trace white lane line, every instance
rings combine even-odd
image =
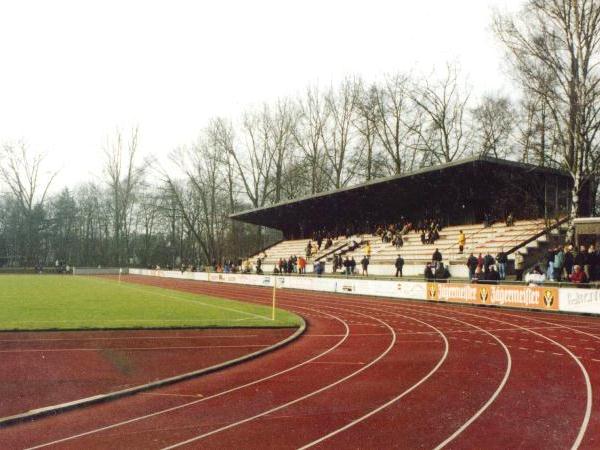
[[[396,338],[396,334],[393,328],[383,321],[375,317],[363,315],[365,317],[369,317],[385,325],[390,331],[392,336],[392,340],[386,349],[379,355],[361,368],[338,380],[310,393],[278,406],[262,412],[250,417],[237,421],[216,429],[180,442],[164,447],[163,450],[168,450],[192,443],[207,437],[238,426],[264,416],[283,409],[319,394],[348,380],[361,373],[378,362],[388,354],[394,347]]]
[[[369,316],[365,314],[364,316],[372,318],[381,323],[390,330],[393,336],[392,341],[388,347],[383,353],[363,367],[339,380],[301,397],[256,415],[191,438],[163,448],[163,450],[168,450],[192,443],[204,438],[235,427],[272,413],[307,399],[323,392],[357,375],[378,362],[388,354],[392,349],[396,340],[396,334],[393,328],[383,321],[374,316]],[[444,335],[440,332],[445,344],[445,348],[444,353],[434,368],[424,377],[405,392],[406,394],[416,388],[425,381],[439,369],[448,354],[448,341]],[[410,320],[421,323],[433,329],[437,329],[435,327],[415,318],[396,314],[402,316]],[[335,434],[346,429],[363,420],[363,417],[347,425],[341,429],[332,433]],[[365,418],[374,413],[376,412],[370,412]],[[324,437],[321,440],[328,438]]]
[[[535,352],[541,353],[545,353],[545,352],[544,350],[534,349]]]
[[[468,420],[438,447],[441,448],[452,440],[466,429],[472,423],[485,412],[485,411],[496,399],[500,394],[508,380],[511,372],[512,360],[507,346],[496,336],[488,331],[473,324],[459,319],[439,314],[425,312],[424,315],[440,317],[472,327],[488,335],[498,342],[502,346],[506,356],[507,362],[507,367],[504,376],[496,390],[484,405]],[[317,440],[305,445],[302,449],[315,445],[332,436],[340,432],[380,411],[384,408],[399,400],[409,392],[406,392],[401,394],[375,410],[340,429],[333,432]],[[396,303],[392,308],[386,309],[393,314],[398,314],[397,309],[398,305]],[[365,309],[374,310],[371,308],[367,308],[358,301],[352,305]],[[449,341],[445,340],[447,346]],[[411,308],[410,312],[415,312]],[[442,336],[446,336],[442,331]]]
[[[156,396],[166,396],[183,397],[187,397],[200,398],[204,396],[201,394],[178,394],[172,393],[174,394],[166,393],[160,393],[146,392],[142,392],[141,395]]]
[[[0,353],[17,353],[40,352],[46,353],[47,352],[93,351],[95,352],[107,350],[116,351],[134,351],[157,350],[168,350],[191,349],[231,348],[255,348],[267,347],[270,345],[247,344],[245,345],[232,345],[210,346],[177,346],[155,347],[124,347],[120,348],[116,347],[98,348],[76,348],[54,349],[24,349],[4,350],[0,350]]]
[[[341,362],[335,361],[314,361],[310,363],[313,364],[319,364],[348,365],[364,365],[367,363],[361,362],[347,362],[339,361]]]
[[[345,328],[345,333],[342,338],[335,345],[315,356],[309,359],[284,370],[239,386],[212,395],[207,397],[172,407],[156,411],[148,414],[94,429],[49,442],[30,447],[28,450],[31,450],[61,443],[94,434],[104,431],[114,429],[126,425],[192,406],[196,404],[240,390],[268,380],[294,370],[311,362],[329,353],[334,350],[347,340],[350,333],[350,329],[345,321],[334,315],[322,312],[328,316],[341,323]],[[297,308],[310,310],[312,309],[299,306],[294,306]]]
[[[449,343],[444,333],[430,324],[426,325],[437,331],[444,341],[445,346],[443,355],[437,363],[428,374],[427,374],[416,383],[398,395],[366,414],[350,422],[344,426],[333,431],[299,448],[299,450],[303,450],[318,444],[344,431],[361,422],[391,405],[407,395],[426,381],[437,371],[446,360],[449,350]]]
[[[589,375],[583,364],[581,363],[580,358],[573,354],[566,346],[547,336],[522,326],[512,323],[488,317],[486,319],[501,323],[502,323],[516,327],[524,331],[532,333],[560,348],[576,362],[584,378],[586,389],[586,404],[583,418],[577,435],[571,449],[578,449],[587,430],[592,410],[592,387]],[[457,309],[457,311],[461,311],[461,314],[465,314],[471,316],[481,317],[476,314],[468,313]],[[514,316],[514,315],[503,313],[498,314],[509,316]],[[543,322],[542,320],[533,319],[534,321]],[[569,328],[565,326],[564,328]]]

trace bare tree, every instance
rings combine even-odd
[[[598,173],[600,158],[597,135],[600,125],[600,80],[598,67],[600,38],[600,3],[596,0],[529,0],[518,16],[496,14],[494,25],[497,35],[506,48],[510,59],[524,87],[538,94],[543,100],[554,120],[561,153],[560,158],[563,167],[569,171],[573,179],[571,198],[570,226],[566,239],[572,240],[574,231],[573,220],[578,215],[586,212],[580,201],[580,195],[586,188],[595,192],[595,178]],[[590,181],[594,186],[590,189]]]
[[[301,151],[305,164],[299,166],[299,170],[306,170],[308,173],[308,183],[311,195],[322,191],[327,188],[327,180],[325,174],[325,161],[326,163],[325,147],[323,141],[324,131],[328,118],[329,110],[324,107],[325,103],[320,92],[317,87],[307,88],[305,98],[301,99],[299,104],[300,116],[293,130],[294,139]]]
[[[58,172],[47,172],[43,170],[44,155],[38,153],[31,154],[24,143],[14,144],[3,144],[0,155],[0,179],[7,187],[17,207],[16,214],[22,218],[21,226],[17,228],[19,248],[14,250],[18,253],[14,257],[20,257],[25,264],[35,264],[43,257],[41,245],[41,233],[45,226],[45,213],[44,208],[47,198],[49,189]]]
[[[356,79],[345,79],[337,90],[330,89],[325,96],[325,101],[329,119],[328,126],[321,128],[321,141],[325,149],[325,155],[330,169],[325,172],[332,186],[337,189],[347,185],[354,175],[358,161],[352,154],[352,126],[360,99],[360,82]]]
[[[135,200],[136,191],[142,184],[147,162],[138,163],[137,159],[138,145],[138,129],[134,128],[131,133],[129,141],[125,144],[121,131],[117,130],[113,138],[108,138],[104,151],[106,159],[104,169],[107,184],[111,197],[113,249],[113,262],[119,265],[128,262],[124,259],[129,255],[129,225],[131,208]]]
[[[16,145],[10,144],[4,144],[0,156],[0,178],[8,187],[11,192],[25,211],[33,211],[36,205],[44,205],[50,187],[58,172],[42,172],[43,168],[44,154],[31,154],[28,150],[25,144],[22,142]]]
[[[385,78],[380,88],[375,90],[376,98],[376,113],[375,128],[380,141],[391,161],[391,174],[400,174],[413,169],[418,161],[417,139],[421,131],[423,118],[410,96],[412,84],[409,76],[402,74],[393,74]]]
[[[298,116],[298,112],[290,100],[278,100],[275,105],[274,111],[265,106],[263,119],[267,128],[266,145],[271,157],[273,161],[272,188],[272,199],[274,203],[281,202],[285,183],[286,167],[291,158],[295,143],[293,131]]]
[[[498,158],[506,158],[511,154],[510,139],[513,129],[515,112],[509,98],[504,96],[499,96],[485,95],[478,106],[473,109],[472,114],[480,154],[484,156],[492,156]]]
[[[426,122],[424,126],[416,129],[419,139],[419,146],[424,152],[425,162],[447,163],[463,156],[470,147],[470,136],[466,121],[467,103],[469,99],[469,93],[463,94],[459,87],[458,67],[448,64],[445,78],[432,82],[425,80],[414,88],[413,100],[423,113]]]

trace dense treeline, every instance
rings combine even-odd
[[[597,132],[600,128],[600,87],[597,62],[600,33],[600,1],[529,0],[520,15],[496,15],[493,28],[507,51],[507,57],[519,86],[518,101],[494,92],[475,99],[453,64],[426,77],[399,73],[371,82],[351,77],[328,89],[312,85],[296,98],[288,98],[245,111],[236,119],[216,118],[204,126],[196,143],[171,151],[167,164],[139,159],[137,129],[125,136],[118,133],[104,146],[105,162],[99,181],[63,190],[53,184],[53,174],[44,173],[44,159],[20,144],[4,143],[0,160],[0,264],[24,265],[61,260],[76,265],[176,265],[183,261],[198,264],[246,255],[278,238],[277,233],[228,220],[231,213],[323,191],[475,155],[487,155],[565,169],[573,176],[572,215],[595,209],[594,194],[584,206],[579,197],[583,189],[596,193],[600,155]]]

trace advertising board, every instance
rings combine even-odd
[[[463,303],[492,305],[550,310],[559,310],[559,294],[557,288],[549,287],[472,284],[444,283],[427,283],[427,299],[431,300]]]
[[[584,313],[591,313],[600,314],[600,290],[596,289],[560,288],[560,311],[566,311]]]

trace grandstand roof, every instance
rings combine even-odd
[[[408,173],[374,180],[357,185],[293,199],[269,206],[244,211],[230,216],[236,220],[278,229],[297,235],[300,227],[307,232],[311,229],[348,221],[391,222],[401,215],[412,217],[427,215],[444,216],[446,223],[463,223],[478,220],[483,213],[501,209],[503,214],[510,210],[519,215],[539,216],[550,199],[558,209],[565,190],[570,188],[571,179],[568,173],[554,169],[488,157],[478,156],[434,166],[427,167]],[[524,204],[536,210],[525,214]],[[548,194],[548,180],[551,184],[552,198]]]

